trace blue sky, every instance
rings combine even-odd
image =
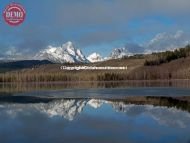
[[[35,0],[30,1],[22,0],[15,0],[14,2],[20,3],[25,7],[27,14],[26,20],[22,25],[15,27],[11,27],[5,23],[2,16],[0,22],[0,45],[1,51],[0,56],[5,55],[8,51],[13,50],[21,55],[31,56],[40,50],[45,48],[49,45],[58,46],[68,41],[71,41],[87,55],[93,52],[97,52],[105,56],[109,55],[112,49],[124,46],[129,43],[133,43],[139,45],[145,45],[150,42],[151,39],[154,39],[157,34],[162,33],[167,33],[174,36],[178,30],[182,31],[187,36],[183,36],[183,41],[188,41],[190,38],[190,21],[189,17],[190,13],[190,0],[120,0],[39,0],[41,1]],[[11,0],[0,1],[0,12],[2,13],[6,5],[12,2]],[[178,46],[180,46],[181,41],[179,41]],[[179,39],[175,39],[175,41]]]

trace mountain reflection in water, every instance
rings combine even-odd
[[[62,117],[70,121],[74,120],[84,109],[87,106],[96,109],[101,108],[101,106],[110,105],[115,112],[120,112],[124,113],[128,116],[138,116],[144,114],[148,115],[150,116],[161,124],[176,126],[183,128],[189,123],[190,123],[190,116],[189,112],[185,111],[178,110],[176,107],[171,107],[169,108],[165,106],[160,106],[148,105],[147,106],[145,101],[140,104],[146,104],[144,105],[136,105],[132,103],[128,103],[121,101],[93,99],[56,99],[58,100],[53,100],[47,103],[29,103],[25,104],[17,103],[2,103],[0,106],[0,115],[5,113],[8,114],[13,117],[23,112],[23,113],[38,112],[45,115],[50,118],[56,117]],[[152,97],[154,100],[158,100],[158,99]],[[153,105],[156,101],[152,102]],[[151,98],[151,97],[146,97],[148,98],[146,99]],[[130,102],[135,102],[134,100]],[[160,98],[159,98],[159,102],[160,102]],[[147,102],[148,104],[148,99]]]
[[[38,142],[45,142],[49,143],[53,142],[60,143],[65,142],[76,143],[90,143],[88,142],[99,143],[103,142],[106,143],[118,143],[133,142],[131,143],[141,142],[145,143],[150,142],[158,142],[187,143],[190,139],[189,135],[190,129],[190,107],[189,102],[184,101],[185,97],[180,98],[176,97],[175,98],[165,97],[126,97],[122,99],[112,99],[104,98],[106,99],[77,98],[79,99],[73,98],[67,99],[54,97],[26,96],[22,96],[0,95],[0,135],[1,143],[25,142],[29,143]]]

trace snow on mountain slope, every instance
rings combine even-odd
[[[93,63],[95,62],[99,62],[103,61],[103,59],[101,55],[95,52],[96,53],[93,53],[87,57],[88,60]]]
[[[126,56],[130,56],[134,54],[128,52],[127,48],[123,47],[125,48],[117,48],[112,51],[109,57],[111,59],[118,59],[122,58]]]
[[[80,63],[88,62],[88,61],[81,51],[80,49],[75,48],[75,47],[72,42],[68,42],[64,44],[60,47],[58,47],[48,46],[48,48],[39,52],[40,53],[36,54],[35,59],[43,60],[45,59],[55,63],[78,63],[82,62]]]
[[[120,48],[117,48],[113,50],[112,51],[109,57],[111,59],[120,59],[120,58],[132,56],[136,54],[142,54],[144,51],[144,47],[143,47],[140,45],[133,43],[127,43],[126,45]]]

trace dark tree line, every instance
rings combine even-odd
[[[150,66],[159,65],[165,63],[167,63],[173,60],[175,60],[181,58],[185,58],[190,55],[190,45],[188,45],[184,48],[177,49],[173,51],[169,51],[158,53],[154,53],[152,54],[156,57],[155,59],[147,60],[145,61],[144,65],[146,66]]]

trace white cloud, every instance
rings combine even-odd
[[[23,55],[25,54],[21,52],[23,51],[18,51],[18,48],[14,47],[10,47],[6,50],[8,51],[5,51],[4,55],[1,56],[1,59],[18,60],[24,60],[30,58],[29,55]]]
[[[16,47],[10,47],[5,53],[6,56],[18,56],[23,55],[19,52],[18,52]]]
[[[184,31],[180,30],[176,31],[178,32],[172,34],[170,33],[165,33],[167,32],[157,34],[156,36],[147,43],[144,45],[145,49],[145,53],[157,52],[169,50],[175,50],[173,49],[184,47],[190,43],[190,35],[186,34]]]

